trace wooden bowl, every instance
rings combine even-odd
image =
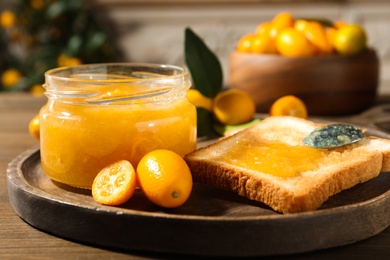
[[[304,101],[307,106],[309,115],[345,115],[358,113],[368,108],[376,99],[379,77],[379,61],[375,50],[369,49],[361,53],[353,56],[344,56],[336,55],[298,58],[289,58],[278,55],[264,55],[241,53],[233,50],[230,57],[229,88],[236,88],[246,91],[254,98],[257,108],[257,112],[268,113],[271,105],[277,99],[285,95],[295,95]]]

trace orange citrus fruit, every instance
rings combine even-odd
[[[286,95],[276,100],[272,105],[270,109],[270,116],[292,116],[306,119],[308,115],[307,109],[306,106],[303,101],[295,96],[291,95]]]
[[[272,26],[271,22],[267,21],[269,22],[265,22],[258,25],[256,29],[256,34],[259,35],[265,35],[270,36],[270,32],[272,28]]]
[[[30,135],[35,138],[38,139],[40,138],[40,119],[39,114],[35,116],[34,116],[29,123],[29,125],[28,127]]]
[[[30,92],[33,96],[43,96],[43,95],[45,91],[44,87],[40,84],[36,84],[31,87]]]
[[[82,64],[82,62],[79,58],[75,57],[71,57],[67,55],[63,54],[62,54],[58,56],[57,61],[57,65],[60,67],[74,66]]]
[[[366,48],[367,41],[367,37],[365,31],[361,26],[354,24],[345,25],[338,29],[335,36],[334,41],[334,46],[338,53],[344,55],[351,55],[356,54],[360,52]]]
[[[252,41],[251,51],[252,53],[265,54],[273,54],[277,53],[276,47],[274,41],[275,40],[268,35],[270,34],[259,34],[255,36]]]
[[[145,196],[153,203],[159,206],[167,208],[174,208],[180,206],[185,203],[191,194],[193,182],[190,170],[187,164],[181,156],[172,151],[164,149],[158,149],[148,153],[142,158],[137,167],[137,177],[138,183]]]
[[[312,56],[316,54],[316,49],[314,45],[306,38],[304,34],[297,30],[293,28],[288,28],[280,32],[276,40],[276,46],[279,53],[284,56],[289,57],[303,57]]]
[[[294,19],[292,15],[288,12],[281,12],[274,17],[271,22],[271,26],[270,33],[271,37],[276,38],[281,31],[287,28],[290,28],[294,26]]]
[[[39,10],[44,8],[45,7],[45,3],[44,0],[31,0],[30,3],[31,7],[34,9]]]
[[[189,89],[187,93],[187,99],[196,107],[200,107],[204,108],[209,111],[213,110],[212,109],[212,100],[209,98],[203,95],[199,90],[195,89]]]
[[[225,125],[237,125],[245,123],[250,121],[253,117],[256,111],[256,106],[254,101],[250,95],[244,91],[237,89],[230,89],[218,93],[214,100],[213,107],[213,112],[217,120],[221,123]]]
[[[306,37],[318,50],[320,54],[328,54],[332,53],[333,49],[332,45],[329,41],[327,37],[325,27],[321,24],[318,22],[308,22],[303,30],[303,32]]]
[[[334,28],[339,29],[344,26],[347,25],[348,25],[348,23],[344,21],[340,20],[335,21],[333,22]]]
[[[12,11],[4,10],[0,15],[0,26],[6,29],[10,28],[10,27],[14,26],[16,20],[15,15]]]
[[[22,75],[20,71],[15,69],[8,69],[3,73],[1,79],[3,87],[10,88],[19,82],[22,77]]]
[[[328,40],[328,42],[332,45],[333,51],[335,51],[334,48],[334,44],[337,31],[337,29],[332,27],[330,27],[326,29],[326,36]]]
[[[134,169],[132,165],[129,161],[121,160],[107,166],[100,171],[95,178],[93,182],[92,189],[92,195],[95,200],[100,203],[106,205],[115,206],[120,205],[124,203],[130,199],[134,193],[136,186],[136,174]]]
[[[304,32],[306,29],[309,22],[307,20],[299,19],[295,21],[294,26],[295,29],[301,32]]]
[[[250,53],[251,51],[253,40],[256,35],[254,34],[244,34],[239,40],[236,47],[239,52],[241,52]]]

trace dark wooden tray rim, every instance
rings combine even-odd
[[[284,215],[275,212],[263,204],[240,197],[230,192],[219,190],[203,184],[195,184],[190,199],[181,207],[174,209],[163,209],[148,202],[138,190],[130,201],[119,207],[102,206],[94,201],[89,190],[78,189],[53,182],[41,170],[39,147],[35,147],[22,153],[10,162],[7,171],[8,189],[10,201],[16,213],[25,221],[36,228],[54,235],[82,243],[125,250],[205,256],[257,256],[295,254],[350,244],[374,236],[390,226],[390,173],[384,173],[374,179],[333,196],[317,211]],[[374,131],[379,136],[384,134]]]

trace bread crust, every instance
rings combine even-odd
[[[371,137],[342,150],[343,163],[325,165],[314,171],[306,172],[294,177],[280,177],[232,165],[221,159],[237,139],[257,140],[262,138],[273,141],[282,141],[294,145],[302,141],[306,134],[312,131],[317,125],[309,121],[288,117],[286,118],[268,119],[258,124],[206,147],[197,150],[184,157],[192,173],[194,181],[213,185],[218,188],[232,191],[241,196],[264,203],[276,211],[284,213],[292,213],[305,211],[316,210],[331,196],[375,177],[384,169],[383,165],[390,167],[390,163],[382,161],[390,159],[390,152],[385,156],[383,150],[371,146],[377,146],[382,140],[377,138],[372,142]],[[387,139],[389,146],[390,151],[390,143]]]

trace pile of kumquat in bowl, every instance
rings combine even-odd
[[[260,24],[251,32],[243,35],[237,41],[236,46],[230,55],[228,84],[229,88],[242,90],[246,92],[255,100],[257,113],[265,113],[269,111],[273,103],[282,96],[293,95],[299,98],[305,103],[310,114],[318,116],[342,116],[360,113],[369,108],[376,100],[379,81],[380,63],[375,50],[368,45],[368,34],[362,26],[341,21],[331,21],[324,19],[307,19],[295,17],[290,12],[283,12],[274,16],[272,20]]]
[[[350,55],[359,53],[365,49],[367,44],[367,37],[364,28],[357,24],[352,24],[342,21],[332,21],[321,19],[315,19],[295,18],[288,12],[278,13],[271,21],[269,21],[259,24],[254,32],[243,35],[237,44],[237,51],[248,53],[269,54],[279,54],[288,57],[303,57],[332,54]]]

